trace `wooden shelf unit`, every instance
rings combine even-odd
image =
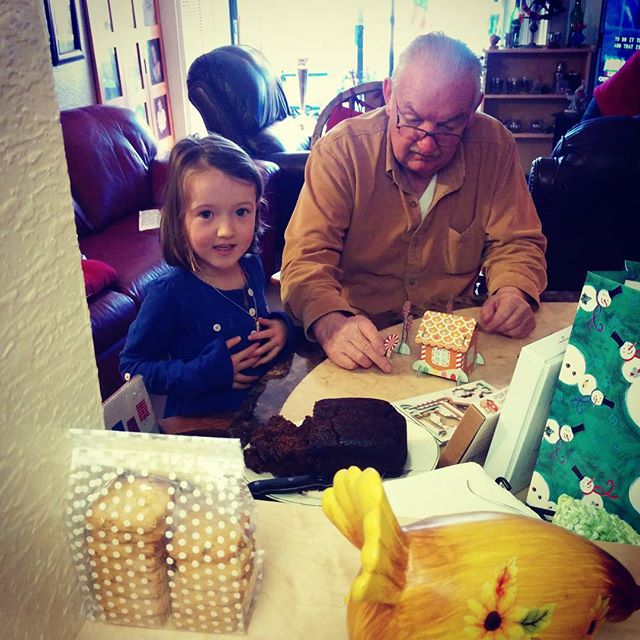
[[[594,47],[564,48],[526,47],[484,49],[484,86],[485,96],[481,109],[506,124],[511,120],[521,120],[521,130],[515,134],[523,173],[528,174],[532,162],[536,157],[548,154],[552,151],[554,114],[561,112],[569,106],[569,101],[564,93],[554,93],[555,72],[559,62],[563,62],[567,73],[576,72],[585,82],[588,95],[590,90],[588,85],[591,75],[591,59]],[[508,78],[526,79],[530,85],[537,84],[541,93],[505,93]],[[491,93],[492,81],[497,78],[501,79],[505,89],[500,93]],[[535,120],[542,120],[542,131],[531,131],[531,123]]]

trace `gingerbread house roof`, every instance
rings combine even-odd
[[[416,338],[416,343],[419,344],[455,350],[461,352],[467,352],[476,326],[476,320],[469,317],[438,312],[426,311],[421,322]]]

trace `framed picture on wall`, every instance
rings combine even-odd
[[[164,76],[163,72],[159,38],[148,40],[147,44],[148,52],[148,57],[149,71],[152,85],[158,84],[164,81]]]
[[[158,139],[162,139],[168,136],[171,132],[169,122],[167,98],[165,94],[157,97],[153,99],[155,121],[157,130],[156,132]]]
[[[77,0],[44,0],[45,13],[49,35],[52,62],[55,66],[84,58],[80,36]]]
[[[136,23],[137,27],[144,26],[148,27],[157,25],[157,19],[154,0],[137,0],[136,4],[134,5],[136,13]]]
[[[101,57],[98,68],[99,72],[99,86],[104,103],[120,97],[124,94],[123,93],[117,52],[115,48],[107,48]]]

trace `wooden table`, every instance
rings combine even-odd
[[[250,640],[347,640],[345,596],[359,568],[359,552],[335,529],[318,508],[257,501],[259,543],[265,551],[264,579],[246,638]],[[429,376],[417,376],[410,366],[416,357],[394,356],[394,372],[387,375],[375,370],[346,372],[326,360],[314,368],[295,388],[282,408],[282,414],[293,420],[303,418],[312,408],[317,399],[341,395],[377,397],[391,401],[452,386],[452,382]],[[576,310],[575,303],[544,304],[537,316],[537,329],[528,339],[516,340],[485,334],[480,334],[480,350],[487,364],[478,368],[471,375],[472,380],[483,379],[497,387],[508,385],[522,346],[571,324]],[[117,627],[117,635],[120,640],[202,640],[214,638],[237,640],[237,635],[209,635],[165,629],[161,630]],[[636,640],[640,635],[640,611],[623,623],[604,625],[597,640]],[[605,549],[620,559],[640,583],[640,547],[602,543]],[[111,640],[116,634],[113,625],[86,623],[76,640]],[[476,317],[480,309],[468,309],[463,314]],[[412,333],[418,331],[415,321]]]
[[[421,394],[440,391],[456,385],[451,381],[433,376],[419,375],[410,367],[419,356],[419,347],[414,340],[420,323],[416,319],[412,326],[409,343],[412,351],[411,355],[392,354],[394,371],[387,375],[376,369],[347,371],[326,360],[314,368],[295,388],[282,407],[282,414],[293,421],[300,420],[312,412],[314,402],[322,398],[346,396],[355,397],[374,397],[390,401],[395,401]],[[545,303],[536,315],[537,325],[533,333],[525,339],[511,339],[495,334],[479,333],[479,350],[485,359],[485,364],[474,369],[469,380],[484,380],[498,388],[507,386],[511,379],[520,350],[524,346],[572,324],[576,310],[576,303]],[[478,319],[480,311],[479,306],[454,312]],[[400,334],[400,327],[392,327],[383,331],[384,336],[391,333]]]

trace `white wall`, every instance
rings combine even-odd
[[[71,640],[79,627],[79,600],[68,552],[64,519],[69,450],[68,427],[102,428],[100,397],[75,231],[43,10],[43,0],[1,0],[0,9],[0,90],[4,107],[0,111],[0,275],[0,635],[8,640]]]

